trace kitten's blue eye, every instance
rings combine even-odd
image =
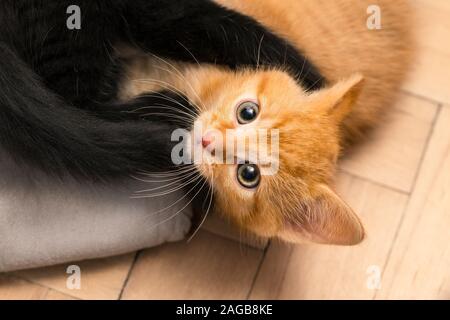
[[[259,105],[256,103],[251,101],[247,101],[242,103],[237,107],[237,119],[240,124],[246,124],[251,122],[255,120],[257,117],[259,113]]]
[[[261,178],[260,176],[260,172],[258,166],[254,164],[242,164],[238,166],[237,171],[237,177],[239,182],[243,187],[250,188],[256,188],[259,184]]]

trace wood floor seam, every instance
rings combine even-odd
[[[387,267],[391,258],[393,250],[397,242],[400,230],[402,226],[406,216],[409,206],[411,199],[411,195],[412,195],[417,184],[417,180],[422,169],[423,169],[424,159],[426,154],[429,149],[429,145],[432,137],[435,131],[435,126],[440,115],[441,114],[442,106],[443,105],[439,104],[433,119],[429,134],[427,138],[425,146],[423,150],[417,171],[414,178],[412,188],[408,197],[408,199],[404,209],[403,210],[397,227],[395,232],[394,237],[388,252],[386,256],[386,259],[382,269],[382,273],[383,275],[386,269],[387,271]],[[374,299],[376,299],[378,295],[378,291],[376,291],[374,295]]]
[[[125,289],[131,276],[134,269],[134,267],[139,257],[142,250],[140,250],[136,252],[132,262],[129,269],[126,277],[124,281],[121,289],[117,298],[117,300],[122,300],[122,297]]]
[[[252,283],[247,294],[246,299],[248,301],[252,293],[254,286],[256,282],[262,266],[266,257],[267,252],[269,247],[271,243],[271,241],[269,241],[269,242],[266,247],[265,247],[261,258],[258,265],[257,269],[253,278]]]
[[[51,290],[58,293],[76,300],[83,300],[79,298],[70,294],[48,286],[41,284],[30,279],[13,274],[6,274],[5,276],[16,280],[19,281],[23,281],[30,284],[44,288],[48,290]]]

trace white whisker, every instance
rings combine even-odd
[[[152,198],[157,197],[164,196],[179,190],[183,188],[191,183],[196,180],[196,177],[195,176],[186,182],[184,182],[176,187],[168,190],[162,191],[164,192],[155,193],[147,195],[140,195],[132,196],[131,198],[135,199],[146,198]],[[143,192],[146,190],[142,191]]]
[[[180,179],[180,174],[178,174],[174,176],[170,176],[166,178],[165,177],[161,177],[164,179],[160,180],[154,180],[144,179],[133,176],[130,176],[133,178],[139,181],[147,183],[155,183],[166,182]],[[192,167],[194,168],[190,168],[190,170],[180,173],[183,174],[190,174],[196,168]]]
[[[206,106],[203,105],[202,101],[199,96],[197,92],[192,86],[190,83],[178,68],[177,68],[172,64],[164,59],[155,55],[152,55],[157,59],[158,59],[164,63],[171,67],[177,72],[179,79],[180,79],[184,82],[183,83],[187,84],[194,94],[198,100],[202,105],[203,108],[206,109]]]
[[[170,220],[177,216],[178,214],[184,210],[187,206],[191,204],[191,203],[200,192],[201,190],[204,186],[206,182],[206,179],[203,183],[203,184],[197,192],[187,204],[180,209],[174,214],[158,223],[154,226],[152,227],[157,227],[157,226]],[[201,182],[203,180],[200,180],[197,184]]]
[[[211,183],[209,187],[208,193],[206,198],[210,197],[209,203],[207,208],[206,212],[203,217],[202,220],[199,225],[187,241],[188,242],[190,242],[198,232],[205,222],[211,207],[213,199],[213,182],[214,180],[212,175],[211,177]]]
[[[165,89],[170,91],[176,94],[181,98],[186,101],[186,102],[191,103],[185,96],[185,93],[179,90],[178,88],[171,84],[162,80],[152,79],[147,78],[143,79],[133,79],[132,81],[136,82],[153,83],[161,85]],[[197,105],[193,104],[192,105],[196,110],[200,111],[200,110]],[[164,69],[163,69],[162,70],[169,72],[171,71]]]
[[[150,192],[161,189],[166,188],[175,184],[177,184],[187,178],[189,178],[193,176],[193,175],[197,173],[195,171],[188,173],[186,176],[180,177],[177,179],[173,179],[173,181],[167,184],[160,186],[144,190],[137,191],[134,193],[138,193],[138,194],[146,192]]]
[[[142,171],[136,172],[139,174],[144,176],[155,177],[169,177],[173,176],[178,175],[185,172],[190,171],[195,169],[195,167],[191,165],[188,166],[179,168],[173,170],[157,172],[150,172]]]
[[[172,207],[188,196],[193,189],[198,185],[199,181],[196,180],[201,180],[201,176],[198,176],[198,179],[193,181],[192,183],[196,181],[198,181],[197,182],[194,186],[181,197],[176,201],[169,206],[159,210],[153,213],[152,214],[152,215],[156,215]]]

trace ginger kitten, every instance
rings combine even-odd
[[[214,210],[228,217],[243,229],[263,237],[278,237],[291,242],[311,242],[346,245],[356,244],[363,240],[365,232],[360,219],[332,188],[336,164],[342,148],[349,142],[359,139],[366,129],[373,126],[392,103],[409,66],[413,50],[410,29],[411,12],[406,1],[377,0],[377,4],[381,10],[381,30],[369,30],[366,24],[368,8],[374,1],[336,0],[332,1],[288,0],[216,0],[220,4],[251,16],[296,46],[320,71],[328,83],[327,87],[313,92],[299,86],[286,70],[278,69],[232,71],[210,65],[177,64],[154,57],[135,56],[128,69],[128,79],[122,89],[122,99],[129,99],[147,92],[169,89],[181,92],[200,109],[197,120],[206,131],[213,130],[224,133],[228,129],[236,130],[233,139],[238,139],[242,129],[275,129],[279,131],[279,168],[275,175],[264,175],[264,164],[245,162],[230,164],[202,162],[196,165],[198,171],[214,188]],[[199,141],[192,141],[207,149],[207,160],[222,147],[204,137]],[[250,144],[248,150],[258,147]]]

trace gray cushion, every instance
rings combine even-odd
[[[109,186],[91,185],[81,184],[69,178],[56,182],[43,174],[17,167],[0,149],[0,271],[6,271],[43,266],[91,258],[102,257],[124,253],[161,244],[165,242],[183,239],[189,230],[191,223],[191,209],[180,191],[163,196],[143,199],[132,199],[130,195],[139,190],[153,188],[158,184],[143,182],[132,179]]]

